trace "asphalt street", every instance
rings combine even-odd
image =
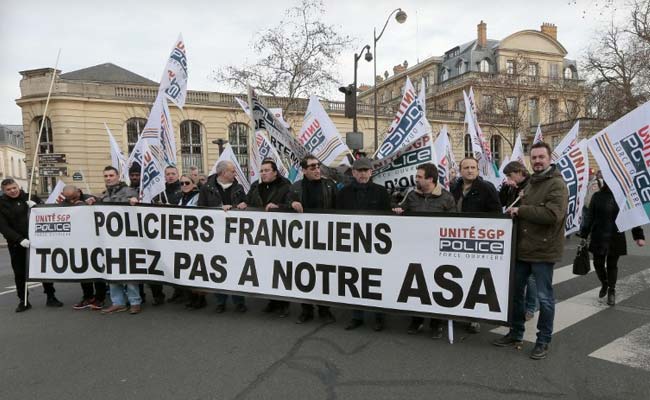
[[[350,310],[334,309],[337,322],[328,325],[315,321],[302,325],[294,324],[300,306],[292,305],[292,316],[284,319],[260,312],[266,302],[262,299],[248,299],[249,311],[244,314],[235,313],[231,307],[223,314],[214,313],[215,299],[210,295],[208,308],[188,312],[182,305],[166,304],[157,308],[146,303],[141,314],[104,315],[89,310],[75,311],[71,307],[82,295],[78,283],[56,283],[57,295],[66,305],[60,309],[45,308],[45,297],[40,286],[31,287],[33,310],[19,314],[13,312],[17,304],[8,251],[0,249],[0,399],[366,399],[434,398],[519,399],[648,399],[650,391],[650,247],[638,248],[629,240],[630,255],[621,258],[617,306],[609,307],[597,299],[598,280],[593,272],[585,276],[574,276],[569,272],[577,241],[573,238],[566,246],[564,259],[556,265],[554,285],[557,304],[555,332],[548,359],[535,361],[528,357],[534,344],[527,342],[522,350],[497,348],[489,343],[499,336],[497,327],[483,324],[481,333],[472,335],[457,326],[455,343],[432,339],[428,328],[417,335],[407,335],[408,316],[388,316],[386,331],[373,332],[370,322],[355,331],[343,330],[350,317]]]

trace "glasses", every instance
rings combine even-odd
[[[315,163],[311,164],[307,164],[306,169],[313,170],[314,170],[320,167],[321,165],[321,163]]]
[[[194,182],[188,181],[181,181],[181,185],[185,186],[190,185]]]

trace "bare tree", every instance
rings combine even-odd
[[[254,86],[260,94],[272,97],[277,105],[281,105],[287,114],[296,107],[296,98],[331,93],[331,88],[338,84],[335,68],[338,56],[352,44],[352,40],[349,36],[339,33],[335,27],[321,22],[324,11],[322,0],[301,0],[300,4],[286,10],[284,19],[276,26],[257,33],[252,41],[251,46],[261,57],[258,61],[243,66],[233,65],[215,71],[213,75],[214,79],[236,90],[244,90],[248,84]]]

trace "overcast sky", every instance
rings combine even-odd
[[[58,69],[67,72],[107,62],[111,62],[158,82],[167,57],[178,33],[182,32],[186,44],[189,67],[189,89],[213,91],[221,88],[209,76],[216,67],[254,61],[255,55],[249,51],[251,39],[257,31],[276,25],[286,9],[298,1],[225,1],[209,0],[173,1],[117,0],[107,1],[85,0],[1,0],[0,5],[0,35],[5,47],[0,65],[0,124],[19,124],[22,120],[20,110],[14,100],[20,97],[18,71],[54,66],[58,49],[62,49]],[[476,25],[482,20],[487,23],[488,38],[499,40],[519,30],[538,29],[543,22],[555,23],[558,28],[558,39],[568,51],[568,58],[579,59],[595,34],[610,17],[610,10],[602,6],[613,1],[572,0],[518,1],[452,0],[325,0],[325,22],[335,25],[342,32],[355,38],[355,47],[341,57],[338,68],[342,83],[352,82],[353,53],[367,43],[372,46],[373,26],[380,30],[390,12],[400,6],[409,16],[402,26],[392,19],[378,45],[377,71],[381,73],[406,60],[412,65],[433,55],[441,55],[453,46],[475,39]],[[372,64],[361,60],[359,67],[359,83],[372,83]]]

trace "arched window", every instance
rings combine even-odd
[[[490,146],[492,154],[493,159],[496,163],[496,164],[500,166],[501,162],[502,154],[502,143],[501,139],[503,139],[498,135],[492,135],[492,136],[490,140]]]
[[[473,157],[472,143],[471,138],[469,134],[466,134],[464,140],[464,157]]]
[[[479,64],[479,68],[480,72],[485,73],[489,73],[490,71],[490,64],[488,60],[486,59],[482,59]]]
[[[189,171],[189,167],[194,166],[198,167],[200,171],[203,171],[202,142],[202,129],[201,124],[197,121],[191,120],[188,120],[181,122],[180,130],[182,165],[184,171]]]
[[[139,136],[144,128],[146,124],[147,120],[142,118],[130,118],[127,122],[127,133],[128,153],[130,154],[135,146],[138,140]]]
[[[463,61],[459,61],[457,65],[457,75],[461,75],[461,74],[465,73],[466,67],[465,69],[465,64]]]
[[[230,124],[228,130],[229,134],[229,138],[228,140],[244,172],[248,174],[248,145],[249,131],[250,129],[248,125],[244,123],[237,122]]]
[[[446,81],[449,77],[449,72],[447,68],[443,68],[441,77],[441,81]]]
[[[38,138],[41,125],[43,126],[40,136],[39,145],[39,154],[45,154],[54,153],[53,129],[52,128],[50,119],[47,116],[43,122],[43,117],[35,117],[35,138]],[[53,188],[55,187],[57,179],[54,177],[41,177],[40,179],[41,193],[50,193]]]
[[[567,79],[575,79],[573,69],[570,67],[566,67],[564,70],[564,78]]]

